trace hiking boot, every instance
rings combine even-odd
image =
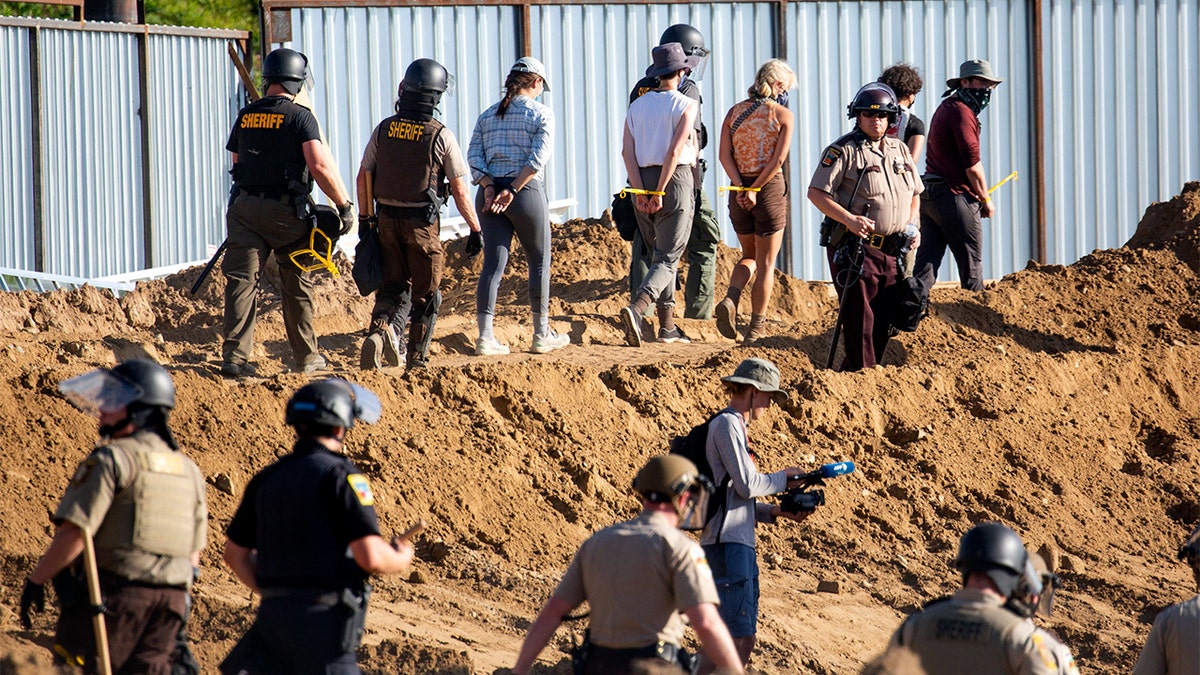
[[[731,299],[727,297],[715,307],[715,313],[716,325],[720,334],[729,339],[736,339],[737,335],[736,328],[736,316],[737,308]]]
[[[640,327],[641,317],[637,316],[633,306],[626,306],[620,312],[619,317],[623,326],[627,344],[632,347],[641,347],[643,343]]]
[[[383,347],[384,337],[382,333],[378,332],[372,332],[364,339],[360,353],[360,368],[364,370],[376,370],[383,368]]]
[[[414,352],[407,354],[405,361],[405,372],[417,369],[424,369],[428,367],[428,363],[427,358],[423,358],[420,354]]]
[[[476,340],[475,353],[478,356],[492,356],[509,354],[510,350],[509,346],[499,342],[495,337],[481,337]]]
[[[304,374],[310,374],[327,369],[327,362],[325,358],[317,352],[306,357],[299,371]]]
[[[531,348],[531,352],[538,354],[544,354],[561,348],[570,344],[570,339],[568,335],[556,333],[553,329],[549,329],[545,335],[534,335]]]
[[[748,345],[754,343],[767,336],[765,317],[761,315],[757,315],[752,317],[750,324],[747,329],[744,339],[744,343]]]
[[[657,336],[657,341],[661,343],[690,343],[691,341],[678,326],[669,330],[659,329]]]
[[[221,364],[220,371],[222,376],[230,378],[238,378],[247,374],[249,369],[247,364],[240,364],[226,361]]]
[[[405,358],[401,348],[407,345],[402,345],[394,329],[390,324],[384,327],[382,335],[383,361],[384,365],[388,367],[397,367],[404,364]]]

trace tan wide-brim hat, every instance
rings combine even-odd
[[[966,60],[960,65],[958,77],[948,79],[946,82],[948,89],[959,89],[962,80],[972,78],[978,78],[999,84],[1004,80],[995,74],[990,64],[987,60],[979,59]]]
[[[780,371],[772,362],[759,358],[747,358],[739,364],[732,375],[721,378],[723,382],[748,384],[765,393],[771,393],[774,401],[778,403],[790,398],[789,392],[779,387],[780,381]]]

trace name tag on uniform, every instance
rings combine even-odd
[[[353,490],[361,506],[373,506],[374,502],[374,498],[368,478],[362,474],[351,474],[346,477],[349,484]]]

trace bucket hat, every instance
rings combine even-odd
[[[765,393],[771,393],[776,403],[789,399],[790,393],[780,388],[780,371],[772,362],[759,358],[747,358],[739,364],[732,375],[721,378],[723,382],[748,384]]]
[[[682,69],[694,69],[699,63],[701,57],[685,55],[681,44],[675,42],[657,46],[652,49],[653,64],[646,71],[646,77],[658,77],[675,72]]]
[[[974,78],[978,78],[990,81],[998,84],[1003,82],[1003,79],[996,75],[991,68],[989,61],[981,59],[971,59],[960,64],[958,77],[950,78],[946,81],[947,87],[952,90],[960,88],[962,79]]]
[[[534,74],[540,77],[544,83],[544,89],[547,93],[551,91],[548,80],[546,67],[541,61],[531,56],[527,56],[521,58],[516,61],[509,72],[522,72]]]

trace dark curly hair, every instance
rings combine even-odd
[[[923,82],[920,72],[910,64],[904,62],[900,62],[886,68],[877,80],[891,87],[896,94],[901,99],[918,94],[923,89]]]

